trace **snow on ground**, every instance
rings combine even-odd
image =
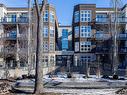
[[[57,89],[45,88],[44,91],[47,92],[61,93],[64,95],[116,95],[115,92],[119,89]]]

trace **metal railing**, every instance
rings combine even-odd
[[[127,47],[119,47],[119,52],[122,53],[127,53]]]
[[[93,20],[96,22],[97,25],[97,23],[108,24],[111,22],[112,23],[114,23],[115,19],[115,17],[110,17],[112,18],[106,17],[99,17]],[[117,23],[123,23],[127,24],[127,17],[118,17],[117,19]]]
[[[14,17],[4,17],[0,19],[0,23],[28,23],[28,17],[16,17],[18,18]]]
[[[6,39],[11,40],[16,40],[16,36],[17,36],[16,32],[11,32],[7,33],[3,33],[0,35],[0,39],[3,39],[8,40]]]
[[[16,47],[12,47],[10,46],[8,47],[4,47],[0,49],[0,52],[5,54],[8,53],[6,54],[10,53],[9,54],[13,53],[11,54],[16,53]]]
[[[127,33],[123,33],[125,34],[119,34],[118,39],[121,40],[127,40]]]
[[[96,34],[96,40],[111,40],[111,34]],[[121,33],[123,34],[118,34],[117,39],[118,40],[127,40],[127,33]]]

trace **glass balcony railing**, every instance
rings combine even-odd
[[[127,33],[123,34],[119,34],[118,39],[121,40],[127,40]]]
[[[9,33],[4,33],[0,35],[0,39],[6,39],[11,40],[15,40],[17,36],[16,32],[11,32]]]
[[[111,34],[105,34],[99,33],[101,34],[97,33],[96,36],[96,40],[110,40],[111,38]],[[121,33],[123,34],[118,34],[117,39],[118,40],[127,40],[127,33]]]
[[[108,53],[110,49],[111,48],[105,47],[96,47],[96,52],[98,53],[102,53],[100,52],[104,53]]]
[[[16,47],[8,46],[10,47],[6,47],[0,48],[0,53],[6,53],[9,54],[7,53],[11,54],[16,53]]]
[[[96,23],[103,23],[103,24],[107,23],[107,24],[111,22],[112,23],[116,22],[115,21],[115,17],[110,18],[106,17],[100,17],[96,18]],[[117,23],[126,23],[127,25],[127,17],[118,17],[117,19]]]
[[[127,53],[127,47],[120,47],[119,50],[120,53]]]
[[[108,23],[108,18],[106,17],[99,17],[101,18],[96,18],[96,23]]]
[[[16,18],[8,17],[4,17],[0,19],[0,23],[28,23],[28,17],[20,17]]]

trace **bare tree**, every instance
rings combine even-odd
[[[38,94],[43,92],[43,65],[41,61],[41,57],[42,51],[41,53],[42,40],[43,40],[42,36],[42,32],[41,32],[43,29],[43,15],[45,8],[45,6],[47,2],[47,0],[43,0],[41,7],[40,6],[38,2],[38,0],[34,0],[35,4],[36,11],[37,17],[37,40],[36,45],[37,43],[36,50],[36,72],[35,70],[36,74],[35,81],[35,86],[34,93]]]

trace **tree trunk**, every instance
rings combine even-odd
[[[45,8],[45,2],[44,1],[46,0],[43,1],[41,9],[39,7],[38,0],[33,0],[35,1],[35,5],[37,14],[37,41],[36,45],[37,43],[36,50],[36,69],[35,74],[36,72],[35,79],[35,86],[34,93],[37,94],[44,92],[43,91],[43,63],[41,62],[42,52],[42,44],[43,40],[42,42],[43,38],[42,36],[43,24],[43,12]]]

